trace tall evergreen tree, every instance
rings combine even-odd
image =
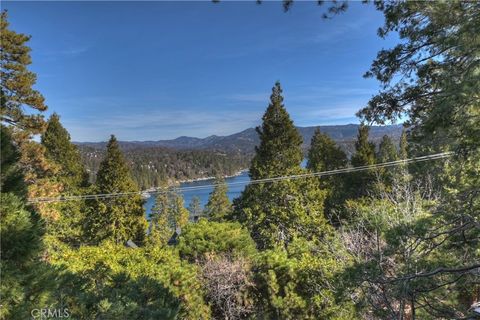
[[[188,223],[189,219],[189,211],[185,207],[183,196],[176,192],[170,194],[169,218],[169,222],[173,230],[175,230],[178,228],[182,228]]]
[[[308,156],[307,169],[313,172],[328,171],[346,167],[348,163],[348,160],[346,155],[327,134],[323,133],[317,128],[312,138]],[[340,175],[321,177],[319,179],[321,187],[328,193],[325,202],[325,215],[333,222],[337,222],[341,217],[341,209],[345,199],[344,185],[345,181],[344,176]]]
[[[357,140],[355,143],[355,153],[351,159],[351,164],[355,167],[370,165],[375,163],[375,144],[369,141],[369,130],[370,130],[369,126],[361,125],[358,130]]]
[[[162,245],[166,245],[168,241],[171,237],[173,232],[171,227],[169,224],[169,197],[167,193],[159,193],[155,200],[155,204],[151,211],[150,218],[149,230],[148,234],[147,243],[155,246]]]
[[[59,117],[55,112],[47,122],[47,126],[41,137],[41,143],[45,149],[45,158],[58,166],[58,170],[52,179],[60,184],[61,188],[60,193],[63,195],[79,195],[85,192],[83,188],[87,186],[88,180],[88,175],[81,161],[80,155],[76,146],[71,143],[68,131],[61,125]],[[78,243],[81,237],[81,224],[83,220],[83,215],[85,211],[85,202],[75,201],[74,202],[51,204],[50,206],[58,212],[58,217],[53,221],[48,229],[49,234],[54,234],[56,238],[69,243],[73,242]]]
[[[404,160],[408,158],[408,145],[407,134],[405,129],[403,129],[402,132],[400,140],[399,147],[398,158]]]
[[[457,152],[454,161],[431,161],[415,168],[418,177],[432,176],[440,194],[434,213],[401,230],[420,230],[422,234],[415,239],[415,248],[427,248],[418,261],[422,266],[421,273],[417,269],[403,270],[397,278],[389,274],[391,281],[402,287],[402,291],[413,283],[410,291],[415,293],[410,303],[408,316],[427,318],[454,318],[460,315],[467,318],[473,303],[479,301],[478,273],[474,275],[478,269],[480,229],[478,222],[480,209],[479,195],[480,159],[480,107],[480,76],[478,64],[480,55],[478,31],[480,27],[480,6],[478,2],[463,1],[427,2],[405,1],[391,2],[379,1],[374,4],[385,14],[385,25],[379,29],[379,35],[385,37],[392,33],[397,33],[401,40],[397,45],[379,52],[366,76],[378,79],[381,83],[382,90],[369,101],[368,105],[358,113],[369,122],[382,123],[409,115],[405,126],[409,129],[409,148],[415,156],[450,150]]]
[[[333,170],[346,167],[348,161],[345,153],[336,144],[334,140],[330,138],[327,134],[323,133],[317,128],[312,138],[308,155],[307,168],[315,172]]]
[[[5,193],[11,192],[22,198],[26,196],[26,186],[24,182],[24,177],[18,162],[20,158],[20,154],[17,148],[14,144],[11,134],[11,130],[3,125],[0,125],[0,147],[1,149],[0,166],[1,173],[0,178],[0,192]]]
[[[75,145],[71,143],[70,135],[60,122],[60,118],[57,113],[53,113],[47,122],[46,130],[43,133],[41,137],[41,143],[45,146],[47,158],[59,164],[60,168],[58,174],[67,189],[75,189],[86,185],[87,183],[88,175],[81,161],[80,153]]]
[[[26,68],[31,64],[30,49],[26,44],[30,39],[30,36],[17,33],[9,28],[9,24],[7,20],[7,11],[2,11],[0,19],[0,34],[1,44],[0,57],[1,65],[0,76],[1,80],[0,89],[0,118],[3,123],[15,126],[22,130],[32,133],[40,133],[43,129],[43,116],[29,112],[24,112],[24,107],[27,106],[39,111],[44,111],[48,108],[44,103],[44,98],[37,90],[32,89],[36,81],[36,74]]]
[[[0,299],[2,303],[0,311],[0,319],[24,319],[30,317],[31,310],[37,306],[45,304],[52,279],[46,271],[46,265],[39,258],[42,253],[43,222],[38,214],[26,204],[27,189],[19,162],[21,157],[18,147],[13,141],[10,128],[0,125],[1,152],[0,163],[0,240],[1,247],[0,264],[1,273],[0,290]]]
[[[271,248],[277,245],[286,247],[296,235],[311,237],[321,235],[328,229],[323,213],[323,202],[326,194],[319,188],[317,179],[303,179],[301,180],[283,180],[272,183],[252,184],[247,186],[239,199],[234,202],[235,211],[233,216],[243,222],[249,229],[253,238],[260,249]],[[302,150],[301,149],[302,139],[282,103],[283,99],[280,84],[277,82],[272,90],[271,101],[263,117],[263,125],[257,129],[260,137],[260,142],[250,168],[250,175],[252,179],[268,178],[301,173]]]
[[[370,128],[367,126],[362,124],[358,130],[357,140],[355,143],[355,153],[350,160],[353,167],[358,167],[372,165],[376,163],[375,150],[375,144],[368,141]],[[366,196],[372,188],[376,178],[375,170],[369,170],[367,171],[361,171],[357,173],[349,173],[346,178],[349,189],[349,197],[356,198]]]
[[[263,121],[262,126],[255,128],[260,138],[260,144],[255,149],[255,155],[252,161],[249,173],[252,179],[259,179],[286,175],[298,172],[303,156],[301,148],[302,138],[292,121],[283,104],[282,90],[279,82],[275,82],[270,99],[270,103],[262,119]]]
[[[39,91],[32,89],[36,82],[36,74],[28,69],[31,63],[30,50],[27,44],[31,36],[17,33],[9,28],[7,12],[3,11],[0,18],[0,41],[1,45],[0,56],[1,65],[0,72],[0,121],[9,128],[11,136],[15,143],[19,157],[18,161],[15,166],[22,171],[25,182],[26,194],[27,198],[58,196],[61,188],[53,178],[57,171],[57,167],[45,158],[45,151],[43,147],[31,139],[32,135],[40,133],[44,130],[45,124],[42,114],[36,111],[44,111],[48,108],[44,103],[44,98]],[[51,206],[44,204],[35,204],[35,209],[42,217],[47,219],[46,223],[58,216],[58,212],[52,210]]]
[[[382,163],[394,161],[398,160],[398,153],[396,148],[392,140],[388,135],[384,135],[379,145],[378,151],[376,156],[378,163]],[[394,180],[394,176],[399,174],[399,167],[389,167],[377,169],[377,175],[379,179],[377,186],[377,190],[381,191],[385,188],[390,188]]]
[[[117,243],[125,242],[130,239],[139,242],[143,241],[146,229],[146,225],[145,214],[143,206],[143,200],[139,194],[130,194],[122,196],[118,196],[102,199],[97,199],[91,202],[91,210],[88,215],[87,220],[85,225],[90,241],[99,242],[103,240],[111,240]],[[103,194],[137,192],[139,191],[138,186],[134,183],[115,136],[112,135],[107,147],[106,155],[101,163],[97,176],[95,187],[96,193]]]
[[[175,191],[171,192],[160,193],[156,198],[155,204],[151,211],[149,231],[149,235],[147,241],[147,243],[155,245],[166,245],[178,228],[183,228],[188,222],[189,216],[189,212],[186,208],[185,210],[183,197]]]
[[[392,140],[388,135],[384,135],[379,145],[379,147],[377,155],[377,160],[379,163],[388,162],[394,161],[398,159],[397,149],[396,148]]]
[[[221,177],[217,177],[215,180],[215,185],[214,190],[210,193],[209,198],[204,211],[206,217],[211,220],[219,222],[224,220],[232,211],[232,205],[227,195],[228,189],[224,179]]]
[[[203,214],[203,212],[200,201],[200,198],[196,196],[194,196],[191,200],[190,204],[188,209],[190,213],[190,215],[194,221],[198,220]]]

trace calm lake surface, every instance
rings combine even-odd
[[[228,197],[232,200],[238,197],[244,189],[250,179],[248,175],[248,171],[242,172],[242,174],[238,176],[227,178],[225,179],[227,184],[234,183],[236,184],[232,186],[229,186],[228,193]],[[193,197],[197,196],[200,200],[202,207],[204,207],[208,201],[209,194],[213,191],[213,187],[197,190],[188,190],[181,192],[183,196],[185,203],[185,207],[189,207],[188,206]],[[188,182],[180,184],[180,188],[210,185],[214,183],[214,179],[210,180],[205,180],[192,182]],[[155,195],[151,195],[146,201],[144,206],[146,210],[147,218],[150,214],[151,210],[154,205],[155,201]]]
[[[248,171],[243,171],[240,175],[233,177],[227,178],[225,179],[227,184],[233,183],[234,185],[228,187],[228,191],[227,194],[231,201],[235,198],[239,197],[241,193],[250,180],[248,173]],[[197,196],[200,200],[202,207],[204,207],[208,201],[209,195],[213,190],[213,187],[196,190],[187,190],[180,193],[183,195],[185,206],[187,209],[193,197]],[[213,184],[215,180],[206,180],[182,183],[180,186],[181,188],[199,186],[204,186]],[[147,219],[150,215],[151,210],[155,203],[155,195],[151,195],[146,201],[144,206],[146,210]],[[304,159],[301,164],[301,167],[305,168],[307,163],[307,159]]]

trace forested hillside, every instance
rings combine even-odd
[[[171,140],[119,142],[132,172],[134,178],[142,189],[158,186],[163,182],[168,181],[172,182],[181,180],[211,177],[218,175],[234,175],[240,170],[247,169],[254,153],[255,146],[259,144],[259,138],[255,129],[251,128],[238,133],[227,136],[213,136],[202,139],[197,138],[183,137]],[[349,157],[354,153],[356,136],[359,125],[350,124],[346,125],[307,127],[296,127],[302,137],[302,149],[305,156],[310,146],[310,142],[317,128],[331,137]],[[103,157],[106,146],[106,142],[93,143],[89,142],[81,143],[76,142],[89,175],[90,182],[94,182],[96,173],[100,162]],[[372,126],[370,132],[370,140],[378,145],[384,135],[391,137],[394,142],[398,143],[402,130],[401,125],[391,126]]]
[[[128,148],[122,148],[134,179],[142,189],[157,187],[166,182],[172,183],[182,180],[229,175],[233,175],[248,167],[249,162],[251,158],[251,154],[218,151],[212,150],[175,150],[168,148],[151,146],[145,147],[136,145]],[[104,148],[99,149],[81,144],[79,147],[83,162],[87,169],[90,181],[94,182],[100,163],[104,156],[105,152]]]

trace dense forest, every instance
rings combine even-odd
[[[78,147],[73,143],[58,114],[44,120],[42,113],[47,109],[42,94],[34,88],[36,76],[30,69],[29,37],[10,29],[6,11],[1,14],[1,248],[0,319],[60,317],[76,319],[474,319],[479,317],[480,289],[480,6],[478,2],[430,2],[376,1],[372,4],[385,15],[385,24],[378,30],[381,37],[397,32],[400,39],[396,47],[380,51],[365,76],[378,79],[382,88],[357,115],[365,123],[359,127],[351,158],[330,136],[318,130],[312,136],[306,169],[300,166],[305,156],[302,138],[288,113],[279,81],[274,86],[260,126],[256,130],[260,139],[248,168],[252,182],[232,204],[226,195],[227,186],[219,176],[204,212],[194,200],[187,210],[181,195],[169,187],[157,196],[149,224],[146,220],[139,186],[132,174],[130,159],[113,134],[99,160],[95,182],[91,184]],[[407,117],[399,142],[386,136],[378,143],[371,142],[369,122],[380,124]],[[336,1],[326,14],[334,16],[347,8]],[[344,170],[328,176],[312,176],[313,171]],[[199,154],[193,153],[182,162],[188,164]],[[289,11],[292,1],[284,1],[284,9]],[[188,218],[192,214],[200,218],[195,222]]]
[[[153,187],[157,187],[165,183],[171,184],[177,181],[220,176],[231,176],[248,167],[259,141],[258,133],[253,129],[248,129],[229,136],[215,136],[202,139],[196,138],[182,137],[172,140],[168,140],[137,142],[125,142],[119,141],[119,145],[125,155],[134,179],[143,190]],[[307,156],[312,138],[317,128],[329,135],[350,158],[355,153],[355,136],[359,125],[345,125],[310,127],[301,127],[297,128],[303,139],[302,148],[305,157]],[[106,146],[105,142],[93,143],[76,143],[89,176],[89,181],[94,182],[101,161],[104,156]],[[378,148],[384,136],[388,136],[398,146],[402,130],[401,126],[371,126],[370,139]]]
[[[208,140],[208,144],[197,138],[183,138],[153,142],[125,142],[119,141],[119,145],[124,154],[134,179],[142,190],[163,185],[166,181],[169,185],[177,181],[220,176],[233,176],[241,170],[247,169],[255,151],[255,146],[259,144],[258,133],[254,130],[246,130],[239,133],[224,137],[209,137],[202,140]],[[344,126],[312,127],[297,128],[303,138],[302,150],[306,158],[310,146],[310,142],[317,128],[330,135],[346,154],[349,159],[355,151],[355,134],[358,129],[358,125],[348,125]],[[76,143],[83,162],[89,175],[89,181],[94,182],[101,161],[105,154],[106,143]],[[386,127],[372,127],[374,133],[370,135],[370,140],[376,144],[377,148],[385,135],[392,139],[397,145],[400,138],[401,128],[397,126],[388,126]],[[195,140],[196,144],[191,142],[185,143],[189,139]],[[169,147],[161,146],[163,143]],[[178,143],[179,139],[184,140]]]
[[[209,177],[222,176],[231,176],[248,167],[252,155],[248,153],[242,153],[226,152],[211,150],[174,150],[167,147],[136,147],[123,149],[124,154],[135,181],[141,189],[146,189],[160,186],[165,183],[173,184],[176,181]],[[99,166],[105,154],[105,150],[79,144],[78,148],[81,154],[82,160],[89,174],[90,181],[94,183]]]

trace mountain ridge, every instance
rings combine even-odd
[[[213,135],[203,138],[185,136],[181,136],[174,139],[160,140],[134,141],[119,141],[122,148],[125,149],[148,147],[164,147],[177,150],[213,150],[248,153],[253,152],[255,146],[259,143],[258,135],[255,128],[249,128],[242,131],[229,135],[223,136]],[[312,126],[304,127],[296,127],[302,136],[304,149],[308,148],[311,138],[318,127],[323,132],[327,134],[340,145],[351,144],[356,138],[359,124],[346,124],[344,125]],[[384,126],[370,126],[370,139],[375,142],[385,135],[389,135],[395,140],[399,139],[402,129],[402,125],[388,125]],[[92,147],[96,149],[102,149],[106,147],[106,142],[73,142],[78,145]]]

